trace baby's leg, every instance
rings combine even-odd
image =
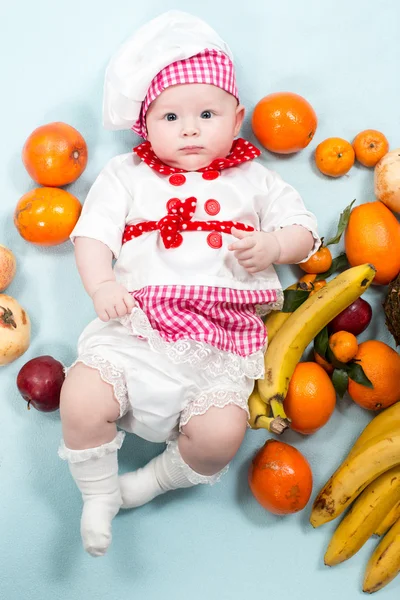
[[[236,405],[228,405],[223,408],[210,407],[204,415],[192,417],[186,425],[182,428],[182,432],[176,440],[169,442],[166,450],[147,464],[144,468],[133,472],[124,474],[120,478],[120,486],[122,498],[122,508],[131,508],[139,506],[148,502],[157,496],[169,490],[188,487],[201,483],[215,483],[219,478],[222,470],[227,466],[238,450],[244,437],[247,426],[247,415],[245,411]]]
[[[78,362],[69,371],[62,387],[60,406],[64,443],[59,456],[68,460],[70,471],[82,495],[84,503],[81,521],[81,534],[85,550],[94,556],[100,556],[105,553],[111,541],[111,523],[121,505],[121,498],[118,482],[118,470],[117,451],[121,446],[124,434],[121,432],[117,434],[115,421],[119,416],[119,405],[115,399],[112,386],[101,379],[98,371]]]

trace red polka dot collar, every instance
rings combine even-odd
[[[242,138],[238,138],[233,144],[230,153],[224,158],[218,158],[212,161],[208,166],[198,170],[200,172],[215,170],[219,171],[228,168],[233,167],[256,158],[261,154],[260,150],[248,141]],[[148,166],[164,175],[170,175],[176,173],[183,173],[187,172],[186,170],[165,165],[156,155],[152,149],[149,141],[147,141],[132,149]]]

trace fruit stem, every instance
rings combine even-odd
[[[257,418],[256,423],[256,429],[262,428],[266,429],[272,433],[280,435],[289,427],[289,420],[279,417],[267,417],[262,415]]]

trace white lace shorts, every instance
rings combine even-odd
[[[252,391],[255,377],[245,375],[240,364],[247,362],[246,370],[260,370],[260,355],[252,362],[232,354],[224,353],[208,345],[190,340],[171,343],[152,339],[146,331],[137,332],[148,320],[141,309],[135,308],[132,315],[133,321],[129,317],[119,320],[111,320],[106,323],[97,318],[85,328],[78,341],[78,357],[74,364],[81,362],[98,370],[103,380],[111,384],[120,407],[120,416],[116,424],[123,429],[152,442],[163,442],[186,424],[192,416],[204,414],[211,406],[223,407],[233,403],[248,412],[248,398]],[[137,328],[133,326],[135,316]]]

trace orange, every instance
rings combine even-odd
[[[330,251],[328,247],[322,245],[308,260],[299,264],[300,268],[307,273],[317,273],[315,274],[323,273],[331,267],[332,263],[332,256]]]
[[[57,188],[43,187],[34,189],[22,196],[16,207],[14,215],[14,223],[20,234],[26,241],[45,246],[53,246],[67,241],[81,213],[81,205],[78,199],[67,191]]]
[[[324,368],[315,362],[302,362],[297,364],[289,383],[288,392],[283,403],[284,409],[288,417],[292,421],[290,425],[292,429],[303,434],[311,434],[315,432],[327,423],[334,411],[336,403],[336,393],[333,385],[327,373]]]
[[[400,357],[398,353],[388,345],[383,342],[376,340],[368,340],[360,344],[355,359],[361,366],[365,374],[372,383],[373,388],[367,387],[355,382],[349,378],[348,393],[354,402],[366,409],[373,410],[377,410],[388,407],[400,400]]]
[[[39,127],[33,131],[25,142],[22,153],[22,158],[24,165],[32,179],[41,185],[58,187],[72,183],[81,175],[86,167],[88,156],[86,142],[80,133],[70,125],[60,122],[54,122]]]
[[[372,283],[386,285],[400,272],[400,224],[391,211],[381,201],[376,201],[362,204],[351,211],[344,238],[345,250],[350,265],[355,266],[366,263],[372,263],[377,271]]]
[[[324,174],[333,177],[338,177],[347,173],[353,165],[355,160],[355,153],[351,143],[341,138],[334,137],[326,139],[317,146],[315,153],[315,160],[317,168]]]
[[[376,130],[369,129],[361,132],[356,136],[352,143],[356,159],[362,164],[367,167],[374,167],[378,162],[389,150],[389,144],[387,139],[384,134]]]
[[[276,92],[266,96],[257,103],[252,116],[252,128],[256,137],[265,148],[272,152],[286,154],[297,152],[303,149],[311,142],[317,127],[317,117],[314,110],[308,101],[300,95],[289,92]]]
[[[326,286],[326,280],[321,280],[314,283],[312,291],[310,292],[310,296],[311,296],[316,293],[322,288],[325,286]]]
[[[314,350],[314,358],[315,362],[323,368],[328,374],[332,374],[334,370],[334,368],[326,359],[322,357]]]
[[[312,491],[312,473],[309,463],[305,458],[294,446],[269,438],[253,459],[249,469],[248,478],[249,487],[257,501],[267,510],[277,515],[283,515],[298,512],[306,506]]]
[[[314,284],[317,274],[315,273],[307,273],[307,274],[303,276],[299,279],[299,283],[305,284],[307,286],[307,290],[311,290],[314,288]]]
[[[345,331],[338,331],[331,335],[329,339],[329,346],[333,354],[338,361],[344,363],[348,362],[354,358],[358,350],[358,345],[357,338],[352,333]]]

